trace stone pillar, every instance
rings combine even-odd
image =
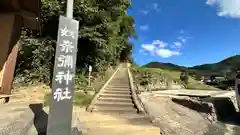
[[[11,90],[12,82],[14,74],[16,61],[17,55],[18,53],[19,43],[18,41],[21,33],[22,23],[22,17],[16,15],[12,13],[5,14],[3,13],[1,14],[0,15],[0,62],[0,89],[0,94],[11,94]]]

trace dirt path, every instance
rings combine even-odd
[[[14,103],[18,102],[18,103],[22,102],[21,103],[25,102],[30,103],[43,103],[45,94],[50,91],[50,88],[48,86],[42,85],[37,85],[39,86],[24,87],[12,90],[14,91],[13,94],[14,96],[10,98],[10,103]]]

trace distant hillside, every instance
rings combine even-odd
[[[167,63],[155,62],[151,62],[147,64],[142,67],[153,68],[158,68],[170,70],[177,70],[175,71],[187,70],[187,68],[183,66],[179,66],[171,63]]]
[[[163,69],[174,70],[178,71],[185,70],[189,72],[193,72],[199,76],[204,75],[219,75],[223,76],[235,71],[236,68],[240,68],[240,55],[235,55],[237,56],[233,56],[226,59],[217,63],[209,64],[205,64],[192,67],[188,68],[183,66],[179,66],[174,64],[168,63],[155,62],[151,62],[145,65],[144,66],[144,67],[153,68],[159,68]]]
[[[200,71],[208,74],[215,75],[213,74],[218,75],[226,75],[228,73],[235,72],[236,68],[240,68],[240,55],[235,55],[237,56],[233,56],[226,59],[217,63],[210,64],[206,64],[195,66],[188,69]]]

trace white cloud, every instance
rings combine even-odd
[[[187,41],[187,37],[185,38],[181,36],[177,37],[177,39],[178,39],[183,43],[185,43]]]
[[[152,44],[155,45],[160,45],[158,46],[162,48],[167,46],[169,44],[163,41],[158,40],[154,40]]]
[[[147,53],[143,50],[141,49],[139,52],[145,55],[147,55]]]
[[[208,5],[213,6],[217,6],[218,10],[217,9],[217,14],[218,16],[222,16],[234,18],[240,18],[240,0],[207,0],[206,3]]]
[[[207,0],[206,4],[211,5],[215,4],[216,2],[216,0]]]
[[[141,10],[140,12],[145,15],[146,15],[150,12],[147,10]]]
[[[182,45],[182,43],[180,42],[174,42],[174,45],[178,47],[181,47]]]
[[[184,30],[180,30],[180,34],[184,34],[186,32]]]
[[[146,31],[149,30],[149,25],[142,25],[141,27],[140,25],[140,30]]]
[[[167,49],[159,49],[157,50],[156,51],[157,55],[161,57],[166,58],[176,55],[176,56],[180,55],[180,52],[174,51]]]
[[[153,55],[157,54],[156,55],[161,57],[166,58],[173,56],[177,56],[181,54],[180,53],[179,51],[174,51],[169,49],[163,48],[169,45],[168,44],[168,43],[165,42],[160,40],[152,40],[154,41],[150,44],[142,44],[142,48],[145,49],[143,50],[138,51],[141,53],[144,53],[144,50],[147,52],[148,52],[152,55]],[[180,41],[178,44],[182,44]],[[145,53],[144,55],[146,55]]]
[[[156,46],[152,44],[143,44],[142,47],[144,49],[147,51],[151,52],[155,52],[154,51],[156,48]]]
[[[159,8],[158,7],[158,4],[157,3],[153,3],[154,10],[155,9]]]
[[[160,9],[158,3],[153,3],[153,9],[158,12],[160,12]]]

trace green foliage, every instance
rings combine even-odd
[[[173,80],[180,84],[182,84],[182,80],[181,82],[180,77],[181,72],[172,70],[169,70],[157,68],[152,68],[138,67],[138,70],[142,71],[146,71],[152,74],[153,76],[154,74],[153,80],[150,80],[153,82],[156,77],[155,75],[161,76],[165,78],[169,81],[169,80]],[[193,79],[189,76],[188,79],[188,84],[186,88],[189,89],[193,90],[197,89],[200,90],[219,90],[218,88],[210,87],[212,86],[205,85]],[[133,70],[134,72],[134,69]]]
[[[91,102],[92,96],[89,95],[85,93],[79,92],[75,92],[73,102],[74,105],[82,106],[86,106]]]
[[[189,82],[189,75],[190,74],[186,73],[184,79],[184,84],[187,86]]]
[[[188,87],[189,81],[189,76],[188,72],[181,72],[180,76],[180,80],[186,89]]]
[[[92,98],[92,96],[82,92],[75,92],[74,94],[73,103],[74,105],[83,106],[87,106],[90,102]],[[51,93],[47,93],[44,97],[44,106],[48,106],[50,105]]]
[[[145,69],[147,68],[133,67],[132,66],[131,70],[135,78],[134,80],[135,80],[137,84],[144,86],[151,85],[149,84],[154,84],[156,80],[156,78],[158,78],[162,76],[161,72],[153,72],[150,70]]]
[[[74,7],[74,19],[79,20],[79,30],[78,47],[76,67],[77,74],[76,79],[77,89],[81,89],[80,86],[86,86],[86,79],[88,67],[91,64],[93,68],[93,72],[98,73],[103,73],[110,66],[115,66],[121,59],[132,59],[130,58],[132,51],[132,46],[129,42],[129,38],[136,37],[134,27],[134,21],[132,17],[126,14],[126,10],[131,6],[130,0],[87,0],[75,0]],[[42,33],[40,34],[26,29],[24,30],[21,38],[21,42],[23,46],[21,50],[17,62],[15,84],[29,84],[41,82],[49,84],[51,82],[54,60],[59,19],[59,15],[64,15],[66,7],[66,0],[42,0],[40,21],[42,26]]]
[[[27,33],[23,33],[22,37],[21,38],[22,49],[20,51],[18,56],[15,74],[16,74],[15,78],[14,83],[19,84],[24,84],[28,83],[29,84],[44,83],[48,84],[50,83],[53,65],[53,61],[52,60],[54,56],[54,48],[55,42],[47,38],[41,39],[32,38],[25,35]]]
[[[51,97],[51,93],[47,93],[46,95],[45,93],[44,100],[44,106],[49,106],[50,104]]]
[[[87,76],[86,76],[83,74],[77,73],[75,76],[75,87],[77,90],[81,90],[85,91],[86,88],[88,84],[88,80]]]

